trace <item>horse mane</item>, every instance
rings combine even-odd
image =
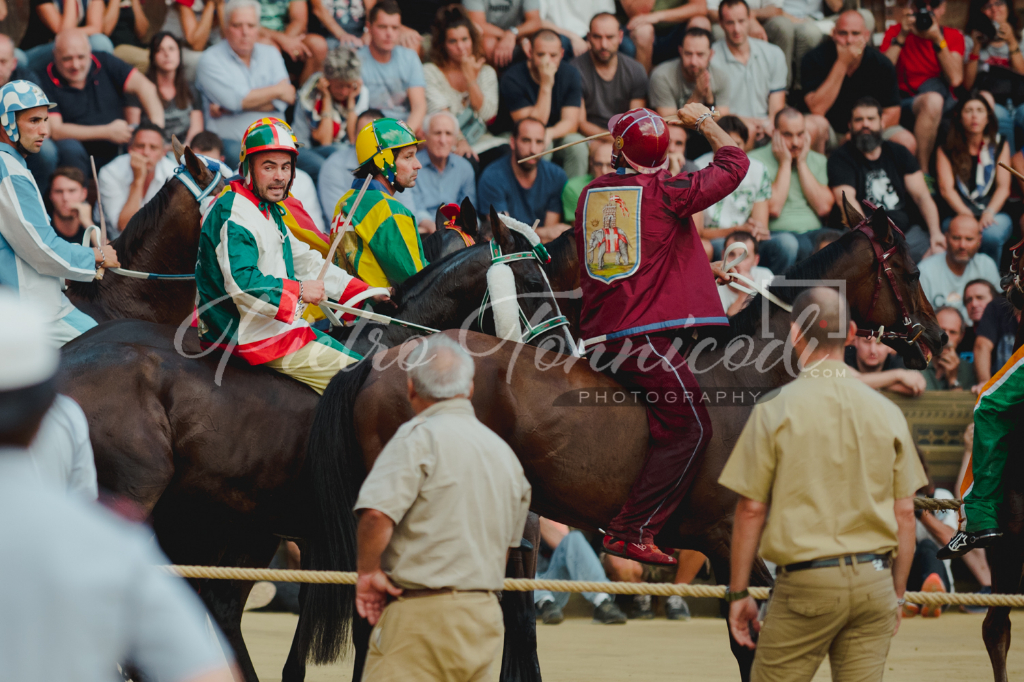
[[[172,182],[170,178],[152,199],[141,207],[130,220],[128,224],[119,237],[112,242],[122,267],[130,269],[132,259],[139,251],[149,238],[149,232],[154,231],[161,223],[167,210],[177,191],[178,185],[182,187],[180,182]],[[110,218],[116,220],[116,217],[106,216]]]
[[[574,243],[570,244],[574,236],[574,229],[569,229],[562,232],[558,237],[547,244],[546,248],[551,259],[550,263],[546,264],[545,268],[551,272],[561,272],[577,267],[577,255],[576,248]]]

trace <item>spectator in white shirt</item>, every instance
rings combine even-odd
[[[103,168],[99,174],[99,190],[102,209],[107,219],[108,236],[113,239],[120,235],[136,212],[153,198],[163,185],[173,174],[176,164],[166,154],[162,128],[144,120],[133,133],[127,153],[117,157]]]
[[[735,242],[743,243],[747,249],[747,256],[731,270],[752,280],[763,286],[770,283],[774,275],[770,269],[759,266],[760,259],[758,253],[757,241],[749,231],[737,230],[725,238],[725,251]],[[723,308],[728,316],[732,316],[741,311],[753,298],[753,296],[730,285],[718,285],[718,290]],[[734,252],[730,256],[729,261],[739,258],[738,254]],[[747,289],[749,285],[743,284]]]

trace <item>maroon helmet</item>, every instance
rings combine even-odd
[[[658,113],[646,108],[638,108],[612,117],[609,121],[609,127],[613,140],[612,166],[616,168],[622,167],[622,159],[638,172],[646,174],[653,174],[667,167],[670,138],[666,122]]]

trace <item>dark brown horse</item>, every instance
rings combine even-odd
[[[87,413],[100,485],[135,501],[150,517],[162,548],[174,563],[266,567],[281,537],[300,538],[307,534],[312,490],[304,466],[307,440],[317,399],[315,392],[281,374],[201,352],[193,330],[132,320],[106,322],[64,347],[60,374],[61,390],[75,398]],[[440,329],[476,325],[492,259],[489,244],[459,250],[407,280],[395,293],[395,318]],[[240,631],[241,613],[251,582],[195,581],[201,596],[233,647],[247,680],[257,680]],[[554,301],[536,261],[520,261],[510,264],[523,311],[531,319],[550,319]],[[339,339],[364,356],[397,345],[415,334],[404,327],[362,324],[339,330]],[[532,251],[525,237],[498,229],[506,253]],[[494,332],[493,316],[486,313],[482,331]],[[537,338],[561,337],[559,328]]]
[[[1021,431],[1024,414],[1024,404],[1018,407],[1018,422],[1014,432],[1009,438],[1010,450],[1004,473],[1004,500],[1000,512],[1000,526],[1004,531],[1004,538],[987,550],[992,576],[992,592],[997,593],[1021,593],[1024,573],[1024,439]],[[991,661],[995,682],[1004,682],[1008,679],[1006,664],[1011,638],[1010,607],[990,607],[983,624],[983,638]],[[1009,275],[1001,282],[1007,297],[1017,311],[1024,309],[1024,240],[1013,248],[1013,263]],[[1024,319],[1018,325],[1014,351],[1024,345]]]
[[[201,223],[200,207],[195,197],[182,181],[175,177],[165,183],[158,193],[134,215],[121,235],[111,243],[115,249],[122,268],[156,274],[193,274],[195,269]],[[196,291],[194,279],[174,280],[141,280],[107,272],[102,280],[85,283],[69,282],[67,294],[75,306],[99,322],[127,318],[167,324],[177,324],[191,315]],[[205,189],[214,178],[214,174],[187,147],[183,149],[179,146],[175,147],[176,156],[200,188]],[[213,192],[218,193],[224,182],[221,178]]]
[[[584,361],[575,361],[545,350],[505,344],[495,350],[495,339],[464,333],[463,343],[478,356],[473,403],[478,417],[510,444],[518,455],[533,486],[533,511],[582,529],[602,529],[619,510],[647,455],[648,429],[642,405],[616,404],[615,396],[629,396],[619,384]],[[789,314],[759,297],[731,321],[732,339],[727,346],[705,338],[690,351],[689,362],[708,398],[714,432],[692,490],[657,539],[658,545],[702,551],[711,560],[717,581],[728,582],[732,517],[737,497],[716,482],[757,396],[785,384],[796,375],[794,355],[788,343]],[[316,492],[318,535],[307,540],[302,561],[312,569],[355,570],[355,525],[352,510],[361,481],[388,439],[413,414],[405,396],[405,373],[393,361],[404,350],[392,348],[382,359],[390,368],[380,371],[363,362],[360,370],[337,375],[320,402],[310,439],[309,464]],[[911,368],[924,368],[931,353],[943,346],[945,338],[919,285],[917,271],[900,236],[880,209],[865,223],[871,230],[856,229],[787,273],[792,286],[777,278],[771,290],[787,303],[812,282],[845,280],[851,315],[861,328],[900,330],[920,324],[921,334],[915,343],[889,338]],[[311,584],[301,613],[299,652],[322,664],[338,656],[352,615],[352,590]],[[355,619],[356,676],[358,680],[369,633],[364,620]],[[513,667],[526,679],[538,679],[535,651],[519,650],[530,658]],[[732,643],[744,680],[748,675],[753,652]],[[890,285],[874,247],[895,248],[887,261],[893,275]],[[753,584],[766,585],[771,579],[762,564],[753,577]],[[905,325],[903,306],[911,320]]]

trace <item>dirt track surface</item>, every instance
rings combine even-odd
[[[543,678],[549,682],[618,682],[626,680],[665,682],[689,679],[711,682],[736,682],[739,678],[736,666],[728,647],[725,620],[697,618],[687,622],[671,622],[661,618],[651,621],[631,621],[625,625],[596,625],[585,619],[569,619],[557,626],[538,625],[539,654]],[[893,642],[888,659],[887,682],[917,682],[924,680],[972,681],[993,679],[981,635],[982,615],[947,613],[937,620],[908,619]],[[286,658],[297,618],[288,614],[245,613],[243,631],[261,681],[277,682]],[[352,667],[345,662],[308,670],[307,681],[349,682]],[[1010,679],[1024,680],[1024,642],[1018,639],[1015,647],[1011,646],[1009,670]],[[830,680],[827,658],[814,680]],[[1024,614],[1013,614],[1019,628]]]

